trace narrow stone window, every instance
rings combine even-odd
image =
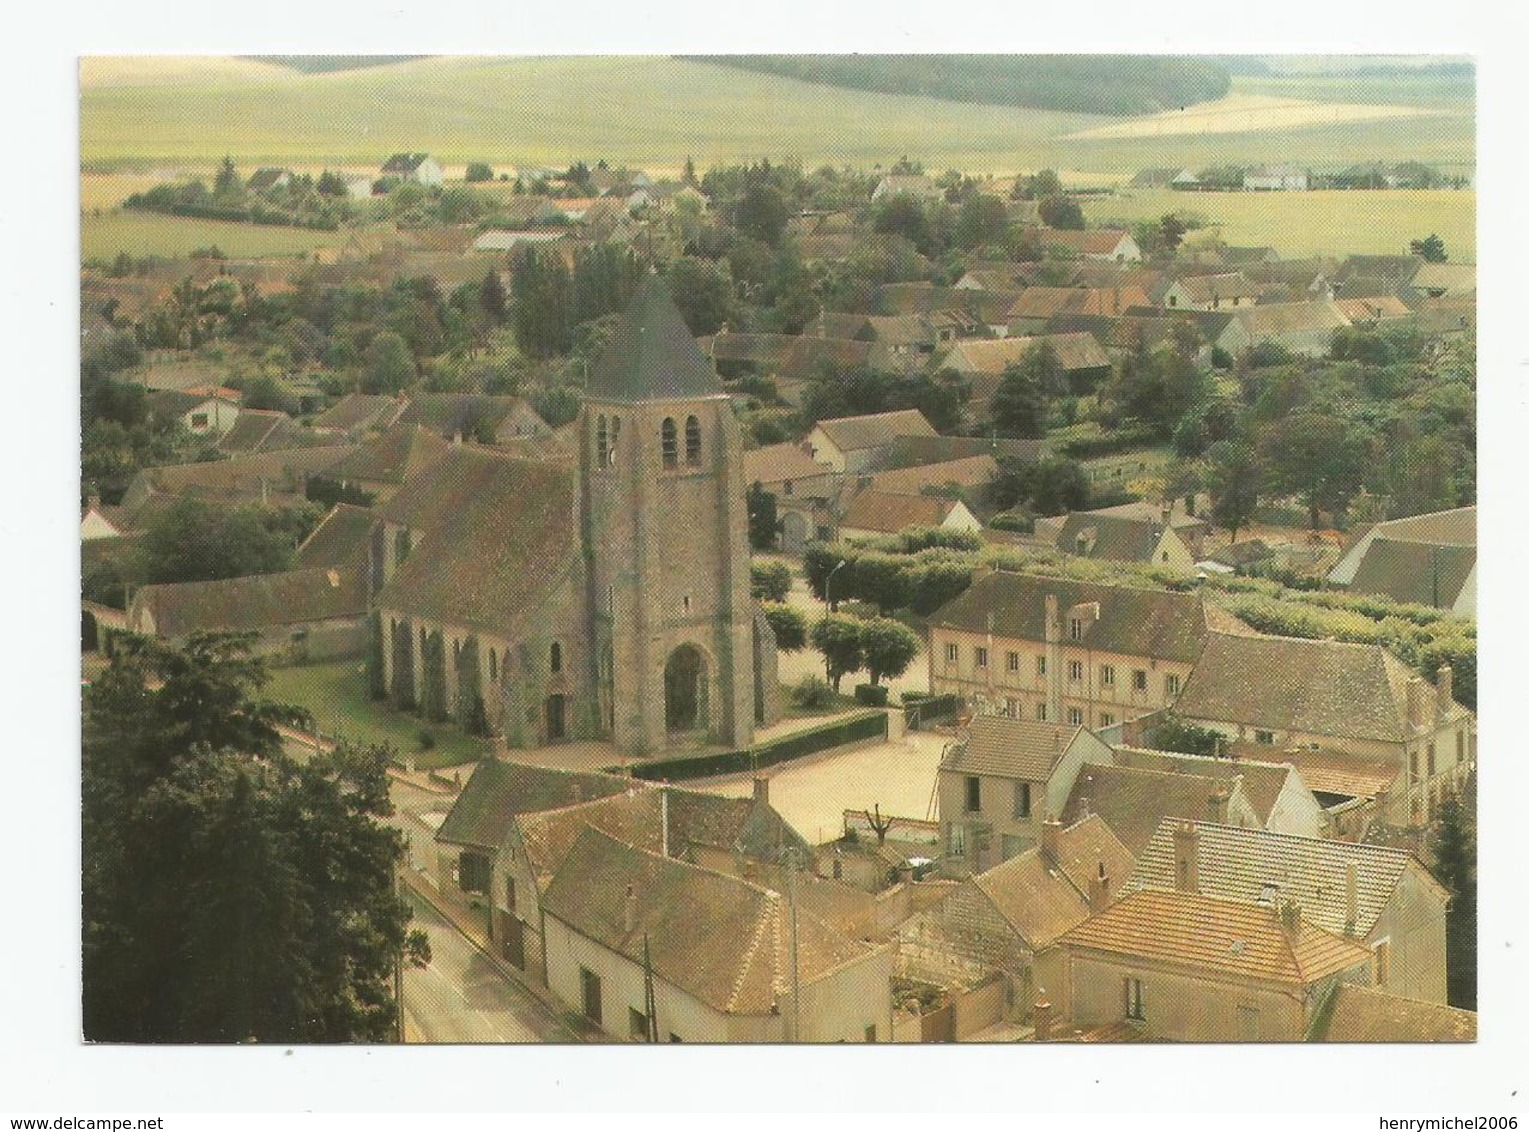
[[[604,467],[609,464],[609,436],[606,416],[601,414],[598,418],[596,435],[597,457],[597,466]]]
[[[672,469],[678,467],[678,445],[676,425],[672,418],[665,418],[662,424],[662,456],[663,468]]]
[[[686,463],[690,466],[699,466],[701,462],[701,431],[698,419],[692,415],[687,418],[685,427],[686,449]]]

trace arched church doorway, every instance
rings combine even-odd
[[[705,662],[700,650],[692,644],[678,646],[671,654],[665,666],[665,692],[666,724],[668,731],[690,731],[706,724],[706,695]]]

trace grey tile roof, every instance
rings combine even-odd
[[[1403,998],[1372,987],[1342,984],[1337,989],[1327,1014],[1326,1024],[1318,1027],[1309,1040],[1339,1043],[1410,1042],[1474,1042],[1477,1037],[1477,1016],[1475,1012],[1440,1004]]]
[[[1080,770],[1061,818],[1067,822],[1077,821],[1088,814],[1099,814],[1132,853],[1142,853],[1165,818],[1200,819],[1208,816],[1211,796],[1216,792],[1236,789],[1233,775],[1176,772],[1127,766],[1088,764]]]
[[[1407,737],[1406,684],[1415,675],[1380,646],[1282,637],[1238,636],[1218,633],[1209,635],[1202,653],[1174,708],[1185,719],[1230,723],[1341,738],[1401,742]]]
[[[1100,619],[1088,628],[1081,644],[1096,651],[1193,663],[1198,659],[1207,633],[1205,614],[1198,595],[1167,592],[997,571],[976,579],[964,593],[933,614],[930,627],[947,627],[982,633],[990,627],[996,636],[1044,643],[1046,596],[1055,594],[1062,618],[1071,606],[1099,602]]]
[[[1198,889],[1202,894],[1255,905],[1269,885],[1278,886],[1277,903],[1294,899],[1308,921],[1333,932],[1344,933],[1347,919],[1347,877],[1349,863],[1356,865],[1357,911],[1353,934],[1358,938],[1366,937],[1393,896],[1404,873],[1410,869],[1443,897],[1443,891],[1409,852],[1403,849],[1306,837],[1196,821]],[[1174,818],[1164,819],[1140,854],[1126,889],[1173,889],[1176,883],[1174,829],[1180,823]]]
[[[663,283],[654,275],[645,278],[612,334],[586,385],[590,397],[624,402],[718,396],[723,395],[722,386],[709,359],[701,352]]]
[[[941,770],[961,774],[1010,778],[1021,781],[1045,782],[1060,759],[1082,728],[1076,725],[1065,725],[1018,719],[997,715],[977,715],[971,721],[964,741],[953,747],[941,765]]]
[[[819,421],[818,426],[842,452],[851,452],[889,445],[899,438],[907,436],[934,436],[937,432],[920,411],[912,409]]]
[[[1352,592],[1386,596],[1400,602],[1419,604],[1448,609],[1454,606],[1476,565],[1476,547],[1470,546],[1438,545],[1376,537],[1366,551],[1348,587]]]
[[[488,849],[500,847],[516,815],[564,808],[579,802],[623,793],[629,785],[625,779],[611,775],[565,771],[491,759],[479,763],[435,836],[439,841]]]
[[[315,568],[210,581],[155,584],[140,587],[134,594],[132,606],[147,608],[153,614],[157,635],[170,638],[181,637],[195,630],[258,630],[361,617],[367,612],[364,573],[358,565],[346,568]]]

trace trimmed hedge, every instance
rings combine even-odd
[[[856,701],[871,707],[885,707],[888,700],[889,689],[884,685],[878,685],[861,683],[856,685],[854,693]]]
[[[911,726],[916,713],[917,722],[920,725],[938,720],[953,719],[963,702],[963,698],[957,694],[930,695],[919,693],[905,693],[902,697],[903,708]]]
[[[839,721],[794,733],[770,743],[696,758],[674,758],[634,765],[630,768],[632,776],[645,780],[685,781],[760,769],[803,756],[869,738],[885,738],[887,734],[887,716],[880,711],[868,711]],[[622,773],[620,767],[606,767],[606,773]]]

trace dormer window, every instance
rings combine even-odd
[[[1070,638],[1075,641],[1081,640],[1083,633],[1083,620],[1080,618],[1072,618],[1070,622]]]

